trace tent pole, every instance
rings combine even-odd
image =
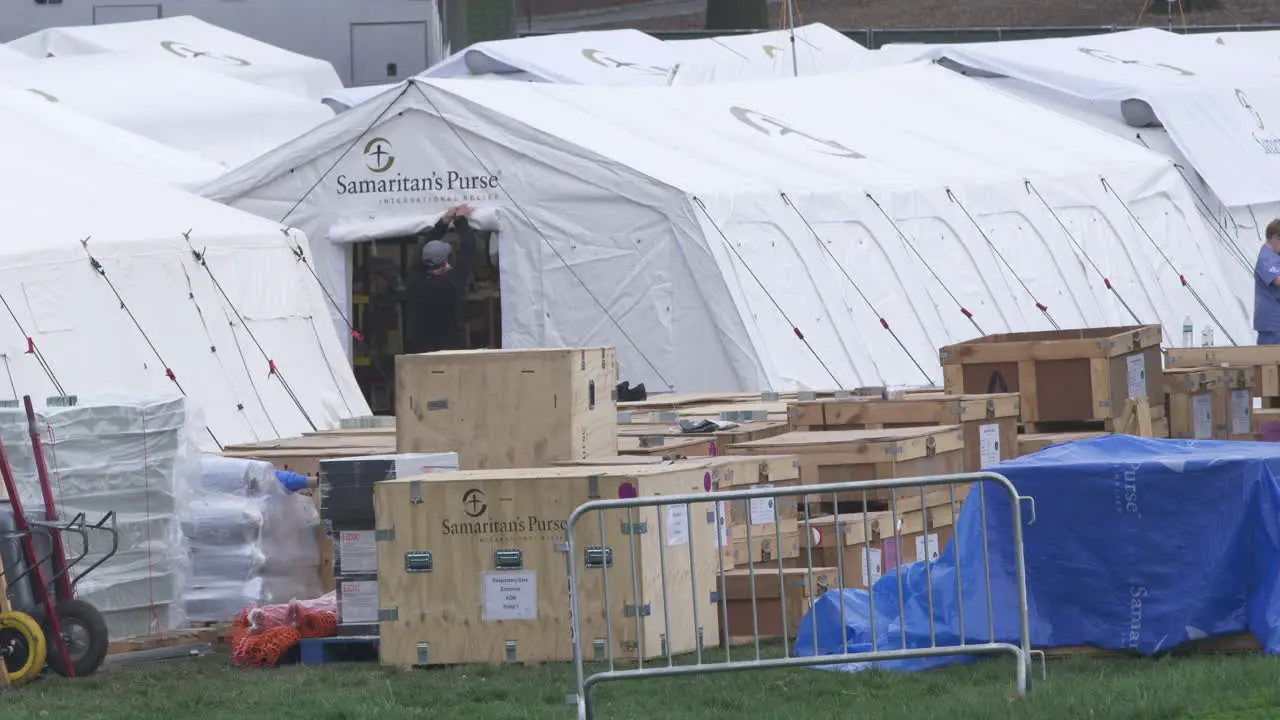
[[[795,0],[786,0],[788,12],[788,22],[790,34],[790,41],[793,64],[793,77],[798,77],[798,65],[795,32],[795,11],[794,4]]]

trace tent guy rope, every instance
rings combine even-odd
[[[1100,177],[1101,182],[1104,188],[1118,201],[1134,224],[1142,233],[1174,272],[1178,274],[1179,281],[1192,295],[1211,319],[1222,331],[1233,346],[1239,346],[1229,332],[1186,278],[1173,263],[1169,257],[1154,239],[1130,208],[1112,187],[1105,177]]]
[[[175,373],[164,359],[153,342],[123,298],[111,279],[107,275],[105,268],[94,256],[88,247],[91,237],[85,237],[80,242],[92,268],[98,276],[102,278],[118,301],[120,309],[124,311],[161,365],[164,369],[164,375],[169,379],[184,398],[188,395]],[[220,451],[224,447],[207,423],[204,428]]]
[[[1054,219],[1069,241],[1087,263],[1102,280],[1105,288],[1113,294],[1117,300],[1128,313],[1134,322],[1140,325],[1144,323],[1115,287],[1110,279],[1084,249],[1072,234],[1065,224],[1029,179],[1023,182],[1028,193],[1034,194],[1047,211]]]
[[[872,202],[881,214],[912,253],[918,258],[925,268],[957,306],[962,314],[966,317],[978,332],[979,336],[986,336],[985,332],[977,322],[973,315],[959,300],[944,281],[928,263],[923,256],[878,201],[869,193],[865,193],[866,198]]]
[[[732,243],[724,232],[711,216],[702,200],[693,195],[694,202],[702,211],[704,215],[720,236],[725,244],[755,281],[786,322],[791,326],[793,334],[803,343],[821,366],[836,384],[836,389],[844,389],[844,387],[797,325],[786,312]]]
[[[1043,314],[1055,330],[1061,330],[1061,328],[1051,315],[1046,305],[1039,300],[1001,252],[990,239],[988,235],[964,206],[958,199],[949,187],[945,189],[947,197],[959,208],[995,255],[1001,261],[1032,300],[1037,309]]]
[[[275,363],[260,342],[213,273],[206,261],[205,252],[196,250],[191,241],[191,230],[182,234],[196,263],[205,270],[212,283],[222,297],[227,306],[235,315],[241,328],[243,328],[248,336],[268,363],[268,377],[275,376],[280,382],[282,388],[290,398],[313,431],[318,429],[297,395]],[[342,389],[338,386],[339,396]]]
[[[67,394],[58,380],[50,365],[34,340],[32,335],[28,333],[3,294],[0,294],[0,301],[15,324],[26,340],[26,349],[25,353],[33,356],[52,384],[58,394],[65,397]]]
[[[837,268],[866,305],[877,318],[880,324],[891,336],[901,349],[925,378],[930,385],[936,384],[898,335],[868,297],[853,279],[811,224],[785,192],[779,193],[785,203],[790,207],[805,225],[816,240],[818,245],[825,251]],[[880,380],[884,381],[882,373]],[[876,369],[880,375],[878,365]]]
[[[188,292],[188,297],[194,308],[205,336],[209,343],[209,351],[216,361],[229,389],[234,387],[231,376],[217,351],[217,346],[209,329],[208,323],[196,297],[190,275],[185,266],[180,265]],[[245,411],[245,404],[236,396],[235,401],[236,408],[256,441],[262,439]]]

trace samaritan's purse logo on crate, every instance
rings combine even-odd
[[[483,491],[476,487],[462,492],[458,506],[464,518],[452,518],[447,516],[441,520],[442,534],[447,537],[462,536],[476,537],[480,542],[519,539],[535,539],[542,536],[552,536],[556,539],[562,539],[567,526],[567,519],[546,518],[533,514],[504,518],[494,518],[489,514],[490,506]],[[499,498],[499,508],[504,503]]]

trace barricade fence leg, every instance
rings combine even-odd
[[[562,549],[566,558],[576,692],[568,697],[582,718],[594,717],[590,689],[601,682],[757,669],[869,664],[960,655],[1014,655],[1018,691],[1025,692],[1032,658],[1022,542],[1022,505],[1026,501],[1006,478],[993,472],[788,487],[718,487],[708,475],[701,492],[658,487],[584,503],[569,516]],[[1011,526],[989,535],[991,492],[1009,506]],[[997,607],[992,578],[1016,583],[1016,600],[1007,607]],[[1014,567],[993,567],[992,543],[1006,544],[997,557],[1013,559]]]

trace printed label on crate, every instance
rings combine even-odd
[[[1213,431],[1212,406],[1212,397],[1208,392],[1192,396],[1192,410],[1194,439],[1201,440],[1212,439]]]
[[[749,507],[750,523],[753,525],[762,525],[775,523],[775,498],[755,498],[750,500]],[[757,485],[753,488],[770,488],[774,485],[768,484]]]
[[[1231,395],[1231,435],[1243,435],[1251,432],[1250,413],[1252,406],[1252,397],[1249,390],[1232,390]]]
[[[363,624],[378,623],[379,598],[377,581],[342,581],[339,587],[339,624]]]
[[[979,438],[980,470],[1000,463],[1000,451],[999,424],[982,424],[979,429]]]
[[[345,531],[339,531],[339,560],[342,574],[354,574],[377,573],[377,548],[374,530],[356,531]]]
[[[1126,357],[1127,381],[1127,392],[1129,398],[1147,397],[1147,381],[1145,367],[1145,353],[1139,353]]]
[[[683,546],[689,543],[688,507],[682,504],[669,506],[666,510],[666,537],[668,546]]]
[[[878,548],[863,548],[862,579],[863,586],[869,588],[883,575],[883,560],[882,551]]]
[[[927,549],[926,546],[926,537],[922,536],[915,537],[916,555],[916,561],[927,559],[931,562],[935,562],[939,555],[938,538],[937,534],[931,534],[927,536]]]
[[[538,620],[537,574],[533,571],[521,571],[519,572],[490,572],[481,574],[482,620],[487,621]]]
[[[397,478],[403,478],[426,474],[455,471],[458,469],[456,453],[433,453],[431,454],[405,454],[396,458],[394,469]]]
[[[723,501],[716,502],[716,511],[718,515],[717,521],[718,525],[718,547],[723,548],[729,546],[728,515],[728,505]]]

